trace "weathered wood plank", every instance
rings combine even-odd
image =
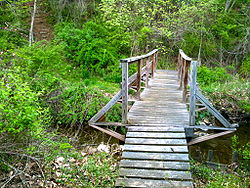
[[[153,145],[172,145],[170,146],[179,145],[187,145],[186,139],[158,139],[142,138],[126,138],[125,141],[126,144],[136,144]]]
[[[190,165],[189,162],[185,162],[167,161],[162,161],[144,160],[131,160],[125,159],[121,161],[119,165],[120,167],[135,168],[152,169],[157,169],[180,170],[184,170],[182,171],[188,170],[190,169]]]
[[[192,61],[191,64],[191,76],[190,91],[191,95],[190,96],[190,107],[189,112],[190,110],[189,125],[193,126],[194,124],[195,126],[195,110],[196,104],[195,106],[196,100],[196,93],[197,87],[196,89],[197,75],[197,63],[196,61]]]
[[[127,187],[141,187],[164,188],[192,188],[192,182],[190,181],[175,181],[167,180],[169,181],[163,180],[143,179],[139,178],[138,178],[118,178],[116,184],[116,186]]]
[[[180,49],[179,48],[179,53],[183,59],[188,60],[186,61],[191,61],[193,59],[189,57],[182,51],[184,50]]]
[[[160,152],[177,153],[187,153],[188,151],[188,150],[187,146],[159,146],[143,145],[130,145],[126,144],[126,146],[125,144],[123,148],[125,152],[126,151],[137,151],[154,152]]]
[[[121,89],[122,95],[122,121],[123,123],[127,123],[128,106],[128,63],[121,63],[122,67],[122,91]]]
[[[148,127],[142,126],[128,126],[128,131],[131,132],[185,132],[184,128],[176,127],[165,127],[167,126],[150,127],[146,126]]]
[[[205,105],[209,112],[210,112],[226,127],[232,127],[232,125],[217,111],[207,99],[203,96],[201,92],[197,90],[196,95],[199,100]]]
[[[128,58],[120,60],[123,62],[130,63],[131,63],[135,62],[141,59],[144,59],[154,54],[159,50],[157,49],[155,49],[150,52],[144,55],[133,57]]]
[[[139,178],[150,178],[168,180],[166,179],[177,180],[192,180],[191,174],[189,172],[183,171],[162,170],[144,169],[134,169],[124,168],[120,168],[120,176],[130,177]]]
[[[125,136],[120,134],[116,132],[106,128],[102,128],[94,125],[92,124],[88,125],[90,126],[105,133],[118,139],[122,141],[125,141]]]
[[[149,132],[128,132],[126,136],[128,138],[134,137],[135,138],[157,138],[155,139],[164,138],[172,138],[170,139],[179,138],[184,138],[184,139],[186,138],[185,133],[174,133],[168,132],[164,133],[160,132],[161,133]]]
[[[211,130],[221,130],[228,131],[226,130],[236,131],[236,128],[227,128],[223,127],[209,126],[198,125],[196,126],[188,126],[183,128],[188,129],[196,129]]]
[[[140,159],[153,160],[157,160],[174,161],[189,161],[189,159],[188,154],[178,153],[157,153],[149,152],[151,153],[143,152],[123,152],[122,157],[124,159]]]
[[[192,145],[202,142],[212,139],[216,138],[217,137],[223,136],[234,132],[235,131],[233,131],[229,130],[231,131],[226,131],[219,133],[209,135],[203,136],[193,139],[189,142],[188,141],[188,145]]]
[[[90,124],[91,122],[95,122],[99,120],[112,106],[120,99],[122,95],[121,91],[119,91],[104,107],[96,114],[89,120]]]

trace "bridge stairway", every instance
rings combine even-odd
[[[179,87],[176,71],[171,71],[157,70],[154,79],[151,79],[147,88],[142,92],[140,100],[135,102],[128,114],[128,119],[130,124],[126,136],[124,148],[120,165],[120,176],[117,180],[116,185],[123,187],[192,187],[192,175],[191,177],[188,149],[184,127],[188,125],[189,115],[186,106],[182,101],[182,93]]]

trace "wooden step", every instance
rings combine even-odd
[[[178,153],[158,153],[152,152],[148,153],[146,152],[130,152],[124,151],[122,155],[122,158],[125,159],[140,159],[153,160],[170,161],[189,161],[189,158],[188,154]]]
[[[128,144],[136,144],[153,145],[169,145],[174,146],[187,145],[187,143],[185,139],[159,139],[143,138],[126,138],[125,143]]]
[[[119,172],[121,177],[125,177],[142,178],[146,178],[168,180],[192,180],[191,174],[185,171],[164,170],[146,169],[136,169],[124,168],[120,168]]]
[[[170,181],[162,180],[147,179],[135,178],[118,178],[116,184],[116,186],[127,187],[142,187],[159,188],[163,187],[166,188],[192,188],[192,182],[190,181],[174,181],[168,180]]]
[[[120,162],[120,167],[133,168],[153,169],[157,169],[174,170],[181,170],[183,171],[188,170],[190,169],[190,165],[189,162],[185,162],[181,161],[182,162],[170,161],[161,161],[143,160],[131,160],[125,159]]]

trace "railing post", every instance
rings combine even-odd
[[[155,54],[154,54],[149,58],[149,62],[151,58],[152,60],[152,68],[151,66],[152,71],[151,69],[152,79],[154,77],[155,63]]]
[[[181,70],[181,55],[179,52],[178,56],[178,60],[177,64],[178,68],[178,80],[180,80]]]
[[[185,59],[186,64],[185,62],[184,70],[183,83],[183,103],[186,103],[187,90],[188,82],[188,72],[190,64],[190,61],[186,61]]]
[[[182,57],[181,59],[181,63],[180,72],[180,85],[179,89],[182,89],[184,76],[184,71],[186,64],[186,59],[185,61]]]
[[[140,59],[138,62],[137,67],[137,95],[140,99],[140,95],[141,83],[141,75],[142,61],[144,60]]]
[[[189,125],[193,126],[194,124],[195,126],[195,115],[196,99],[196,92],[197,88],[196,84],[197,80],[197,62],[195,61],[191,61],[191,75],[190,92],[190,108]]]
[[[149,73],[150,67],[149,66],[150,58],[147,58],[146,61],[146,87],[148,87],[149,77]]]
[[[122,71],[122,90],[121,88],[122,94],[122,123],[127,123],[128,106],[128,62],[126,61],[121,61]]]

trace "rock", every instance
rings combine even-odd
[[[81,152],[81,155],[84,157],[88,154],[84,152]]]
[[[101,144],[97,147],[97,151],[102,152],[104,152],[109,153],[110,151],[110,147],[107,145]]]
[[[64,161],[64,157],[58,157],[57,159],[56,157],[55,163],[60,164],[62,164]]]
[[[74,163],[76,160],[74,158],[70,158],[69,161],[69,162]]]

